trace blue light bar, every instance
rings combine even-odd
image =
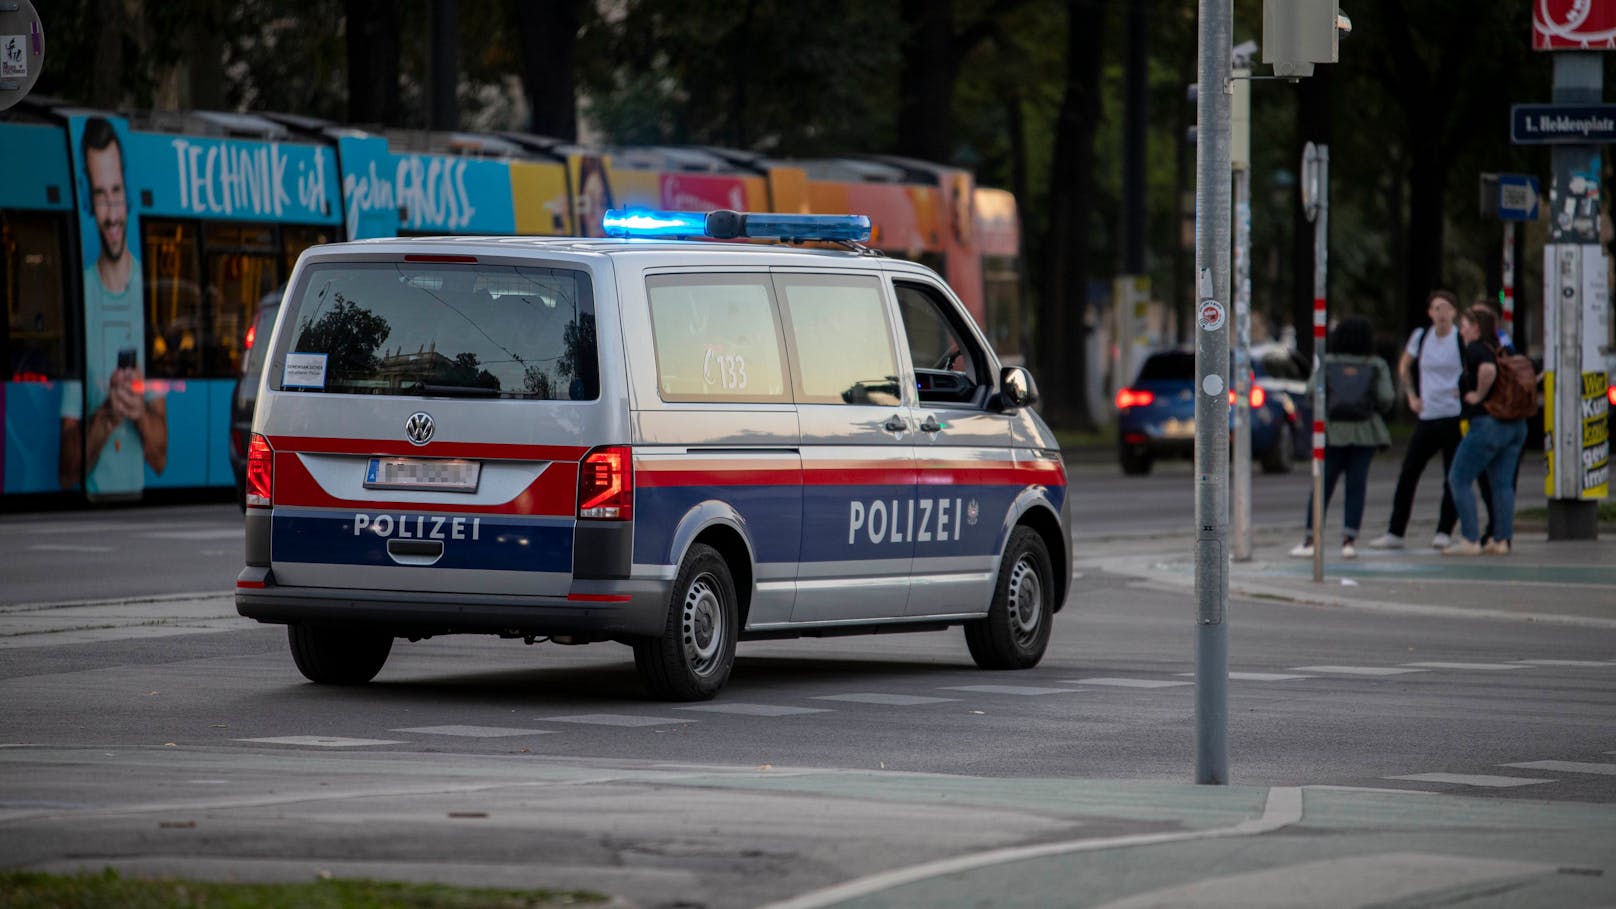
[[[704,237],[716,239],[777,239],[793,241],[867,241],[871,233],[871,221],[864,215],[812,215],[765,213],[743,213],[725,210],[707,212],[663,211],[631,209],[608,211],[602,220],[606,235],[616,237]]]
[[[696,237],[705,236],[707,215],[701,212],[657,211],[637,209],[607,211],[603,218],[603,229],[608,237]]]

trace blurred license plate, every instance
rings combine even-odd
[[[395,457],[391,458],[373,458],[369,460],[364,486],[373,489],[401,489],[473,492],[477,490],[480,473],[480,461],[453,459],[427,459]]]

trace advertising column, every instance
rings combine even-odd
[[[85,333],[84,380],[81,387],[65,387],[61,414],[63,427],[60,472],[65,483],[82,476],[86,493],[93,501],[139,497],[144,487],[145,464],[159,475],[166,468],[168,435],[166,402],[158,388],[145,382],[142,271],[136,252],[139,234],[138,216],[127,193],[128,124],[121,117],[75,116],[69,118],[71,153],[79,187]]]

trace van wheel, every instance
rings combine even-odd
[[[391,634],[326,627],[294,624],[287,627],[290,648],[298,669],[310,681],[321,684],[340,685],[355,685],[367,683],[377,675],[385,663],[393,643]]]
[[[1052,623],[1054,586],[1050,560],[1044,540],[1027,526],[1017,526],[1012,533],[1001,563],[993,600],[986,618],[965,623],[965,638],[974,661],[983,669],[1021,669],[1033,667],[1040,661],[1049,641]]]
[[[737,599],[731,572],[719,552],[704,544],[694,544],[686,556],[675,581],[663,635],[658,638],[638,640],[634,645],[635,662],[643,681],[654,698],[675,701],[709,700],[723,687],[732,670],[738,633]]]

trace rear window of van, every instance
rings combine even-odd
[[[282,344],[271,366],[273,388],[292,392],[509,398],[551,400],[593,400],[599,397],[599,373],[593,296],[587,272],[573,269],[449,263],[346,263],[310,266],[283,319]]]

